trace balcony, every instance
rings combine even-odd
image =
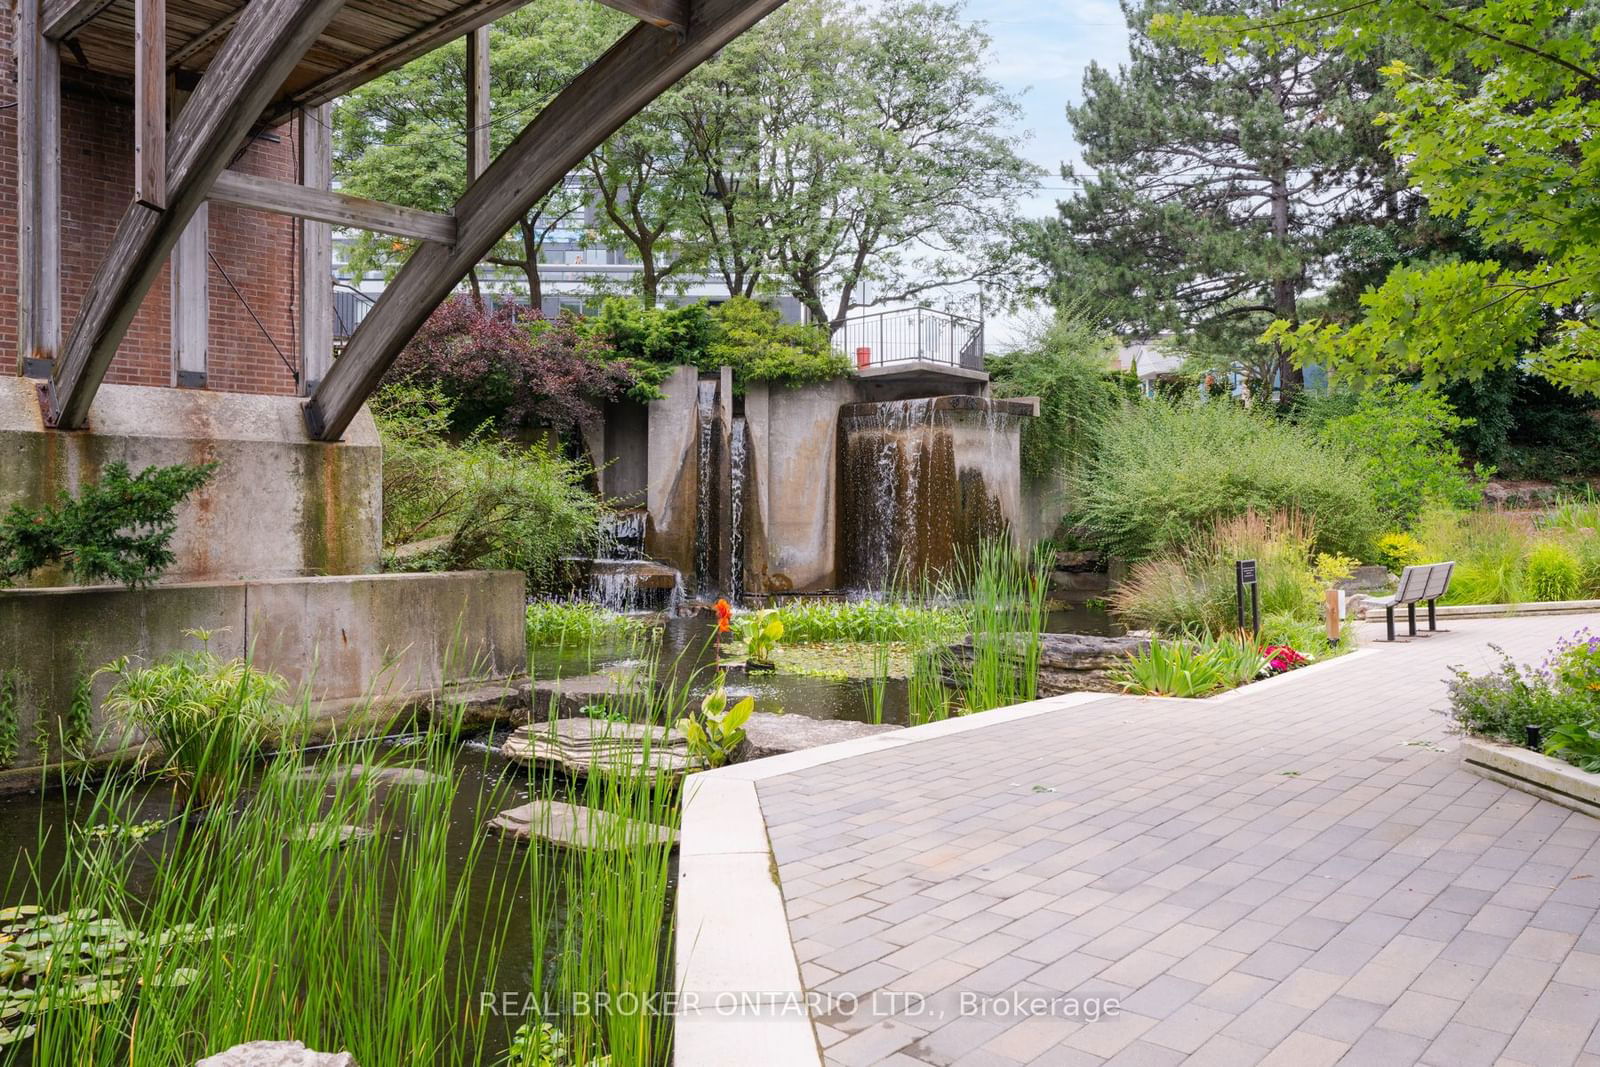
[[[902,379],[909,377],[983,382],[989,380],[984,368],[984,324],[980,321],[930,309],[914,308],[864,315],[846,320],[833,336],[833,347],[852,361],[861,377]]]

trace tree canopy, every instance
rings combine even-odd
[[[1067,111],[1091,173],[1038,234],[1038,247],[1058,302],[1084,301],[1101,310],[1106,326],[1141,336],[1171,333],[1185,350],[1243,375],[1252,389],[1269,391],[1285,363],[1279,345],[1257,341],[1269,321],[1296,321],[1302,293],[1331,279],[1352,227],[1403,223],[1414,211],[1372,121],[1383,97],[1375,64],[1321,47],[1274,47],[1254,42],[1215,62],[1190,41],[1149,32],[1166,19],[1217,11],[1217,0],[1122,0],[1131,31],[1131,63],[1115,72],[1093,63],[1084,78],[1084,101]],[[1270,0],[1237,0],[1226,7],[1262,19],[1278,6]],[[1069,182],[1080,177],[1069,165],[1062,172]]]
[[[1360,298],[1361,317],[1354,323],[1278,321],[1268,335],[1289,347],[1300,362],[1319,361],[1354,380],[1412,371],[1431,384],[1519,365],[1574,392],[1600,393],[1600,334],[1595,321],[1600,270],[1600,38],[1600,9],[1552,0],[1499,0],[1469,4],[1430,0],[1297,0],[1266,17],[1193,13],[1153,21],[1154,32],[1205,51],[1219,63],[1259,51],[1334,50],[1354,59],[1380,60],[1395,103],[1378,117],[1390,147],[1435,214],[1471,227],[1482,246],[1477,254],[1447,254],[1397,266]]]

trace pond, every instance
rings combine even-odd
[[[536,798],[584,800],[582,787],[530,772],[500,756],[500,732],[455,738],[442,756],[436,740],[410,736],[322,749],[270,772],[257,768],[229,805],[184,822],[172,786],[158,779],[6,798],[0,816],[0,852],[17,858],[13,869],[0,877],[0,909],[37,904],[48,914],[95,908],[84,916],[151,935],[180,926],[174,920],[245,928],[222,954],[196,947],[183,963],[201,974],[196,986],[218,980],[208,969],[226,956],[266,946],[274,957],[267,965],[301,1000],[301,1029],[219,1023],[210,1000],[227,1001],[216,984],[178,1008],[197,1014],[181,1047],[188,1060],[242,1040],[297,1037],[316,1047],[318,1034],[339,1033],[341,1044],[365,1063],[501,1064],[519,1025],[539,1022],[547,1006],[557,1026],[575,1029],[563,1014],[574,993],[623,981],[640,993],[659,991],[669,983],[668,922],[677,865],[666,848],[644,858],[638,871],[624,854],[598,865],[583,855],[485,834],[486,818]],[[71,980],[69,995],[95,979],[115,984],[119,996],[110,1003],[66,1006],[37,1058],[30,1040],[0,1048],[0,1064],[30,1067],[165,1063],[171,1058],[152,1052],[133,1058],[115,1036],[81,1043],[76,1035],[91,1018],[107,1032],[131,1026],[148,989],[149,950],[134,946]],[[262,854],[229,839],[251,837],[251,811],[273,803],[274,790],[300,776],[277,815],[290,827],[356,824],[361,836],[347,845],[326,842],[326,860],[303,846],[286,843],[274,864],[230,872],[230,864]],[[621,948],[635,957],[625,979],[599,975],[590,961],[576,962],[573,948],[595,940],[606,901],[639,891],[638,915],[654,921],[653,943]],[[210,880],[227,895],[251,896],[255,880],[281,880],[313,913],[327,908],[310,931],[293,915],[251,926],[249,916],[233,914],[225,925],[196,892],[171,888],[186,877]],[[339,1017],[352,1004],[307,991],[320,975],[368,994],[369,1025],[444,1035],[465,1019],[467,1034],[401,1045],[390,1035],[371,1038]],[[109,825],[158,827],[136,841],[87,840],[68,828]],[[389,983],[408,984],[435,981],[443,992],[428,1004],[389,1003]],[[370,768],[375,785],[354,799],[346,769],[352,759]],[[648,1049],[630,1054],[630,1062],[665,1062],[665,1031],[658,1026]],[[114,853],[119,870],[110,880],[85,874],[86,859]],[[43,979],[25,973],[0,981],[0,1016],[8,990],[35,989]],[[252,1004],[269,995],[239,988],[231,971],[219,979],[230,995]],[[412,943],[412,923],[439,937],[434,947]],[[408,782],[447,774],[433,794]],[[582,1041],[593,1049],[612,1042],[592,1031]],[[590,913],[569,911],[572,898],[591,901]],[[366,939],[379,946],[372,953],[356,946]],[[10,1016],[12,1029],[34,1016]],[[195,904],[193,919],[177,912]]]
[[[729,675],[729,695],[755,697],[758,711],[799,715],[812,719],[909,724],[909,685],[904,675],[886,679],[880,719],[872,698],[873,661],[870,646],[848,642],[828,642],[803,646],[803,651],[792,656],[795,666],[771,674]],[[689,682],[697,693],[707,690],[715,677],[718,660],[715,617],[704,613],[662,618],[659,663],[678,682]],[[530,650],[530,669],[535,678],[546,680],[645,667],[649,657],[638,641],[616,639],[578,648],[536,647]],[[1104,609],[1092,604],[1076,604],[1051,610],[1047,617],[1046,632],[1114,635],[1125,631]]]

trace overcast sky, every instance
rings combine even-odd
[[[967,17],[984,23],[992,39],[993,77],[1020,99],[1025,112],[1018,135],[1031,134],[1021,145],[1022,153],[1048,171],[1039,194],[1023,206],[1029,216],[1049,216],[1066,190],[1059,175],[1062,161],[1079,163],[1078,151],[1064,113],[1067,103],[1080,100],[1083,72],[1091,59],[1113,68],[1127,60],[1127,29],[1117,0],[968,0]],[[990,347],[1007,345],[1019,328],[1014,321],[990,319]]]

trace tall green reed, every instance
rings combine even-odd
[[[1044,550],[1023,551],[1007,539],[987,539],[961,569],[960,580],[971,599],[971,658],[962,696],[966,711],[977,712],[1036,699],[1041,642],[1040,636],[1046,626],[1046,602],[1051,561]]]

